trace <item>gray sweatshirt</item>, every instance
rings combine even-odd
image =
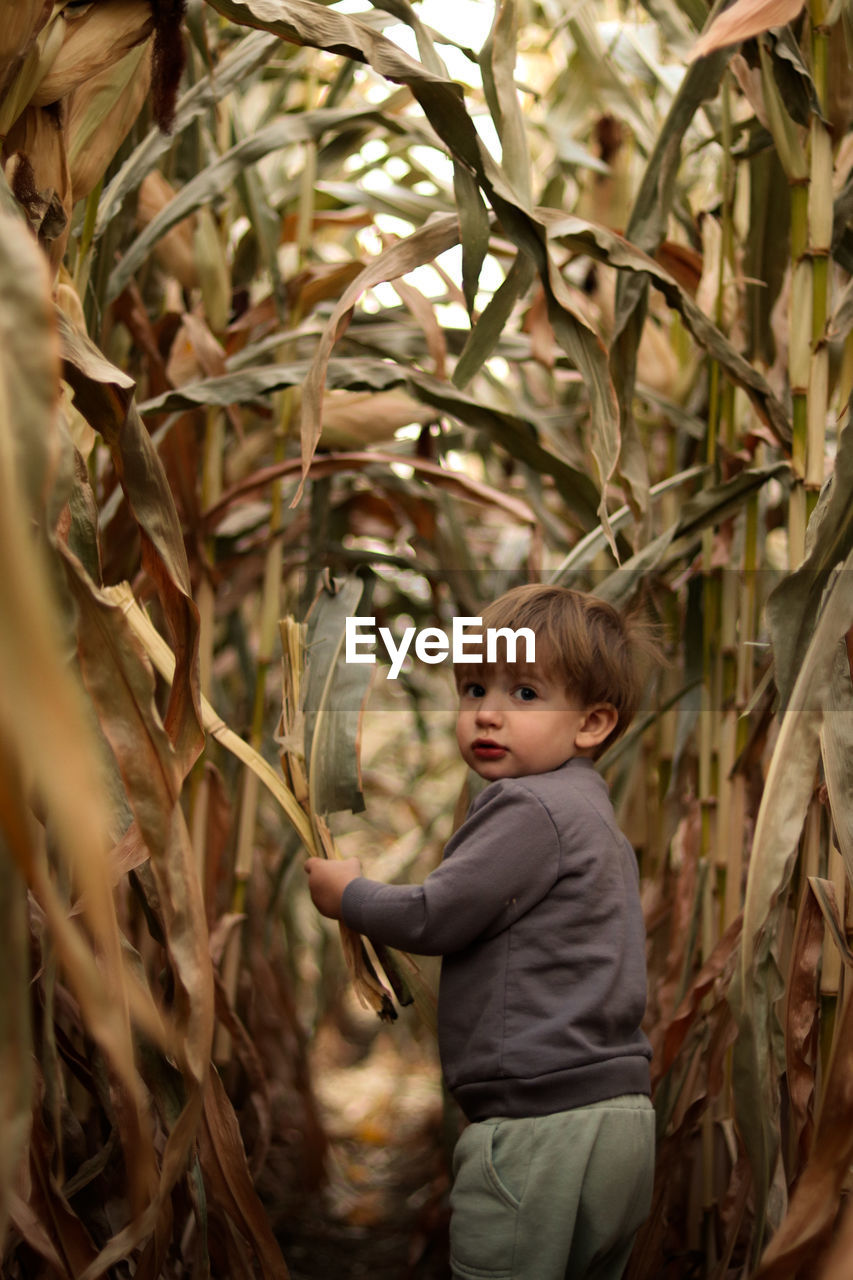
[[[439,997],[439,1048],[447,1085],[470,1120],[549,1114],[628,1093],[649,1093],[650,1046],[640,1026],[646,1002],[645,939],[634,851],[616,824],[606,784],[589,759],[577,757],[549,773],[501,780],[487,786],[471,805],[465,821],[446,846],[443,862],[420,886],[385,885],[362,877],[351,882],[343,894],[342,913],[346,924],[379,942],[415,953],[443,955]]]

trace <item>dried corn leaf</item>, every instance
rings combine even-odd
[[[623,237],[601,226],[550,210],[540,210],[539,214],[547,224],[549,236],[581,252],[589,253],[625,273],[631,273],[646,279],[664,298],[669,306],[679,314],[693,337],[725,370],[732,381],[743,389],[750,398],[756,411],[781,442],[786,443],[791,440],[791,427],[786,409],[773,392],[764,376],[746,360],[680,284],[661,265]]]
[[[648,543],[621,566],[596,586],[596,593],[616,603],[629,599],[645,575],[677,560],[683,555],[685,543],[693,542],[703,529],[713,528],[744,508],[753,495],[774,479],[785,480],[790,474],[790,465],[785,461],[763,467],[746,468],[731,479],[703,489],[682,504],[679,518],[666,530]]]
[[[652,148],[626,228],[626,239],[646,254],[654,254],[666,237],[670,213],[676,188],[676,175],[681,162],[683,139],[703,103],[716,95],[729,55],[721,53],[689,68],[683,78]],[[646,506],[649,480],[646,461],[633,416],[633,403],[638,353],[646,317],[648,282],[644,277],[623,274],[618,276],[614,320],[610,354],[610,366],[618,393],[624,443],[619,469],[630,489],[632,504],[642,511]],[[722,9],[724,0],[715,0],[714,13]]]
[[[693,62],[716,51],[741,42],[774,27],[784,27],[796,18],[803,6],[803,0],[737,0],[734,4],[717,15],[697,41],[689,55],[689,61]]]
[[[271,1229],[268,1215],[256,1192],[247,1162],[240,1132],[233,1109],[217,1072],[211,1070],[205,1087],[203,1121],[199,1136],[199,1153],[206,1195],[209,1199],[211,1214],[223,1216],[238,1233],[244,1255],[253,1254],[263,1280],[287,1280],[289,1271]],[[252,1275],[257,1274],[254,1269],[247,1268]]]
[[[277,801],[307,848],[313,849],[313,839],[309,822],[294,796],[263,757],[226,725],[218,713],[206,699],[202,698],[201,703],[204,728],[227,750],[254,772],[270,793]],[[135,635],[160,675],[171,685],[175,674],[175,655],[136,601],[129,585],[125,583],[104,588],[104,595],[122,609]]]
[[[526,125],[521,110],[515,80],[518,14],[515,0],[505,0],[496,6],[493,26],[480,55],[484,91],[491,115],[500,138],[502,166],[513,189],[522,205],[529,208],[532,200],[530,160],[527,144]]]
[[[176,673],[163,723],[179,755],[184,777],[194,762],[203,746],[197,670],[198,612],[193,601],[185,547],[172,493],[162,464],[149,435],[142,424],[132,398],[133,380],[110,363],[85,336],[74,331],[62,314],[58,316],[66,380],[72,388],[76,406],[108,444],[117,473],[140,531],[143,566],[155,585],[164,608],[176,658]]]
[[[321,435],[323,395],[327,368],[333,347],[355,304],[364,292],[377,284],[393,280],[422,265],[431,261],[458,242],[459,224],[455,214],[433,216],[422,228],[377,256],[345,290],[329,317],[318,345],[316,354],[303,384],[302,407],[302,444],[303,482]],[[301,484],[292,504],[296,504],[301,496]]]
[[[539,473],[550,476],[567,507],[586,529],[597,525],[598,492],[590,476],[541,443],[530,422],[415,369],[385,361],[361,359],[331,362],[326,373],[329,386],[382,390],[404,385],[412,396],[436,410],[489,433],[508,455]],[[283,387],[302,385],[306,375],[306,365],[301,362],[290,365],[274,365],[236,371],[221,379],[207,379],[202,383],[186,386],[145,402],[140,408],[145,415],[205,404],[224,406],[247,401]],[[475,497],[477,486],[466,477],[415,457],[406,458],[406,465],[435,478],[435,484]],[[314,460],[311,474],[320,475],[326,470],[368,466],[371,455],[346,454],[336,458],[330,454]],[[277,475],[292,475],[294,466],[289,462],[265,472],[265,484]],[[376,461],[388,463],[390,457],[376,454]],[[519,500],[504,494],[506,501],[516,505]],[[496,491],[483,485],[483,491],[494,495]],[[259,488],[258,479],[246,487]]]

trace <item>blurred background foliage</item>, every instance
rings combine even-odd
[[[853,870],[852,695],[853,86],[851,0],[740,0],[722,13],[697,0],[563,4],[553,0],[384,0],[369,7],[298,0],[5,0],[0,28],[0,620],[0,903],[4,975],[0,1004],[0,1233],[6,1277],[446,1275],[447,1152],[459,1120],[441,1098],[430,1021],[434,974],[327,929],[309,908],[299,870],[305,851],[358,853],[375,877],[423,877],[438,859],[468,785],[452,748],[452,682],[447,670],[411,663],[393,684],[378,664],[369,694],[340,658],[344,610],[392,628],[450,625],[514,583],[538,578],[592,589],[655,620],[668,650],[634,729],[602,761],[623,824],[638,851],[649,938],[649,1010],[660,1153],[653,1211],[630,1264],[631,1277],[848,1275],[853,1245],[848,1182],[853,1146],[849,883]]]

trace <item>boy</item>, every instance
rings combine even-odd
[[[646,645],[643,635],[606,603],[565,588],[531,585],[509,591],[482,613],[484,627],[534,630],[535,664],[474,664],[456,667],[459,702],[456,737],[464,760],[488,783],[447,845],[443,862],[420,886],[384,885],[361,877],[358,860],[307,860],[311,898],[321,912],[380,942],[416,953],[443,955],[439,999],[439,1048],[447,1084],[469,1121],[454,1150],[451,1202],[451,1264],[454,1277],[514,1280],[616,1280],[624,1271],[636,1231],[649,1211],[654,1169],[654,1114],[648,1097],[650,1046],[640,1027],[646,996],[644,938],[635,855],[616,824],[606,785],[592,764],[636,712],[642,682],[634,658]]]

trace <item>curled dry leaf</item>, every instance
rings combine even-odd
[[[796,18],[803,6],[803,0],[736,0],[736,2],[719,15],[699,38],[689,55],[690,63],[725,47],[739,43],[771,28],[785,26]]]

